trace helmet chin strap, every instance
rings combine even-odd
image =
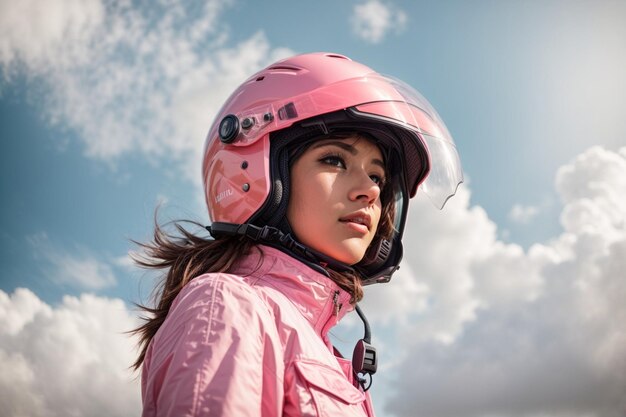
[[[205,227],[215,239],[220,236],[245,236],[255,241],[264,243],[285,252],[323,274],[327,276],[326,266],[338,272],[355,271],[352,267],[306,246],[298,242],[290,233],[286,233],[276,227],[268,226],[259,227],[249,223],[241,224],[222,222],[215,222]]]
[[[215,222],[205,227],[214,238],[222,236],[245,236],[255,241],[262,242],[285,252],[297,259],[302,261],[315,270],[329,277],[325,267],[329,267],[338,272],[353,271],[352,267],[309,248],[295,240],[290,233],[285,233],[276,227],[268,226],[259,227],[251,224],[241,224],[221,222]],[[369,324],[358,303],[354,308],[364,325],[364,338],[358,341],[354,349],[352,360],[353,369],[362,387],[366,391],[372,386],[372,376],[377,370],[377,351],[371,344],[371,333]],[[369,384],[365,377],[361,377],[360,374],[369,375]]]

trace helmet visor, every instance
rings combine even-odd
[[[463,171],[455,144],[444,122],[426,99],[418,92],[406,83],[391,77],[384,77],[385,81],[393,86],[394,90],[400,95],[401,99],[375,101],[355,106],[361,114],[365,113],[388,120],[416,133],[428,151],[429,159],[429,172],[426,178],[415,186],[419,186],[437,208],[441,209],[450,197],[455,194],[459,184],[463,181]],[[415,195],[417,189],[411,189],[411,197]],[[411,166],[413,161],[405,161],[406,166]]]

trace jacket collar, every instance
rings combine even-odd
[[[350,294],[341,288],[330,278],[319,272],[314,270],[303,263],[278,249],[260,244],[252,253],[245,257],[233,272],[237,274],[252,277],[257,285],[262,285],[276,289],[286,296],[296,307],[313,327],[317,333],[324,338],[330,329],[347,313],[353,310],[353,306],[349,302]]]

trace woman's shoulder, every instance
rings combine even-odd
[[[223,272],[213,272],[209,273],[205,273],[196,277],[189,281],[182,291],[200,291],[213,288],[224,288],[226,287],[234,290],[236,289],[240,291],[247,292],[252,291],[251,286],[247,278],[239,274]]]
[[[171,352],[186,352],[185,355],[198,351],[209,352],[203,346],[210,344],[217,346],[229,346],[233,339],[246,340],[253,344],[268,334],[276,336],[276,328],[273,313],[254,292],[244,278],[237,275],[222,273],[210,273],[193,278],[177,295],[163,323],[152,342],[152,360],[162,364]]]
[[[220,273],[207,273],[199,276],[191,280],[180,292],[177,296],[172,306],[174,310],[181,309],[185,310],[198,308],[202,309],[207,307],[224,306],[229,310],[242,310],[249,313],[264,314],[268,313],[269,309],[263,299],[251,283],[248,277],[235,274],[219,272]]]

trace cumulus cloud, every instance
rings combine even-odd
[[[396,416],[572,416],[619,417],[626,412],[626,295],[626,171],[626,147],[616,152],[594,146],[560,169],[556,176],[556,188],[563,205],[561,217],[563,233],[549,241],[535,244],[525,251],[518,245],[504,243],[497,239],[497,228],[480,207],[469,206],[469,190],[463,188],[441,213],[430,208],[426,199],[418,199],[412,208],[405,237],[409,273],[394,278],[387,288],[369,292],[365,307],[377,330],[391,335],[395,343],[385,342],[392,352],[393,390],[385,411]],[[411,294],[412,303],[402,299]]]
[[[52,67],[71,67],[76,65],[75,60],[84,63],[90,53],[86,48],[94,34],[95,29],[104,22],[105,12],[103,5],[99,0],[56,0],[43,3],[32,0],[16,2],[0,1],[0,64],[19,64],[36,73],[43,73]]]
[[[488,218],[484,210],[479,207],[469,208],[470,193],[467,188],[461,186],[455,197],[448,202],[444,211],[436,210],[425,195],[420,194],[414,199],[404,235],[405,255],[404,265],[400,269],[401,275],[394,278],[390,286],[376,288],[376,296],[365,300],[367,308],[380,312],[372,319],[395,322],[400,317],[413,324],[411,333],[425,340],[435,339],[443,343],[452,342],[462,329],[465,322],[473,319],[478,302],[472,295],[473,282],[469,265],[477,258],[486,258],[489,254],[489,244],[496,241],[496,227]],[[403,293],[416,294],[415,286],[420,289],[417,297],[406,303],[399,303],[395,295],[384,295],[390,302],[383,306],[378,301],[379,293],[395,292],[401,298]],[[428,307],[415,310],[415,305]],[[396,284],[402,288],[392,289]]]
[[[380,43],[388,33],[392,29],[396,31],[403,29],[406,23],[407,17],[406,13],[389,3],[386,3],[379,0],[370,0],[360,3],[354,6],[351,22],[353,32],[360,38],[370,43]]]
[[[219,16],[230,1],[212,0],[204,2],[157,2],[141,9],[129,2],[57,0],[42,4],[36,1],[0,2],[0,60],[5,78],[10,79],[16,74],[24,74],[43,85],[43,109],[50,121],[76,131],[88,156],[113,163],[122,156],[138,152],[155,162],[167,157],[179,162],[176,166],[194,180],[198,180],[197,170],[203,141],[213,116],[231,91],[253,71],[281,57],[291,54],[290,50],[272,47],[261,31],[235,45],[227,46],[229,28],[220,22]]]
[[[124,332],[137,325],[136,319],[127,309],[122,300],[83,295],[79,298],[66,296],[58,307],[47,305],[29,290],[20,288],[10,295],[0,290],[0,398],[3,416],[44,416],[48,417],[80,415],[99,416],[128,416],[140,414],[140,395],[138,382],[128,368],[134,359],[133,342]]]
[[[539,208],[535,206],[526,206],[519,204],[515,204],[511,209],[508,217],[513,221],[519,223],[526,224],[528,223],[539,214]]]
[[[36,256],[46,261],[47,265],[45,273],[52,281],[58,284],[66,284],[82,289],[96,290],[112,286],[117,282],[112,267],[105,261],[86,248],[82,247],[77,248],[73,253],[53,245],[45,233],[40,233],[28,238]],[[113,260],[113,264],[117,264],[117,261]]]

